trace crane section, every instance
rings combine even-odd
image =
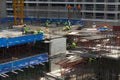
[[[22,26],[23,22],[23,10],[24,4],[24,0],[12,0],[13,11],[14,21],[14,25],[21,24]]]

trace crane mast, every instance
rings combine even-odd
[[[21,26],[23,23],[23,10],[24,4],[24,0],[12,0],[13,11],[14,21],[14,25],[20,24]]]

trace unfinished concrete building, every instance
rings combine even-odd
[[[50,36],[48,40],[49,43],[50,41],[50,44],[47,43],[47,49],[45,44],[42,45],[38,43],[36,45],[32,45],[34,44],[34,38],[32,38],[33,43],[31,43],[31,48],[29,42],[24,46],[28,46],[25,49],[23,45],[10,47],[10,45],[8,49],[8,45],[7,43],[5,47],[6,51],[5,53],[3,48],[1,48],[1,51],[3,51],[3,54],[7,54],[5,55],[0,55],[4,57],[3,58],[7,56],[10,57],[10,58],[14,58],[14,56],[10,54],[14,53],[11,51],[15,50],[14,55],[15,53],[15,58],[19,53],[19,52],[23,53],[22,50],[27,51],[25,50],[30,51],[26,49],[28,48],[29,49],[37,48],[37,50],[35,49],[33,50],[36,51],[41,49],[38,49],[42,47],[42,51],[44,47],[45,51],[47,51],[51,59],[50,64],[51,67],[49,67],[51,71],[53,70],[60,69],[53,63],[58,62],[59,68],[70,68],[71,72],[70,76],[75,74],[76,80],[86,80],[90,79],[95,80],[119,80],[119,76],[120,72],[119,67],[119,52],[120,36],[119,32],[118,28],[114,28],[118,31],[108,29],[106,31],[106,26],[108,28],[113,25],[119,25],[119,0],[113,1],[115,0],[80,0],[82,1],[76,0],[25,0],[24,13],[24,18],[31,18],[31,22],[33,17],[34,18],[36,19],[41,18],[47,18],[52,19],[51,23],[57,23],[55,22],[59,21],[52,18],[57,18],[62,20],[64,22],[68,20],[69,19],[78,19],[77,23],[81,19],[85,21],[86,21],[85,25],[88,25],[90,28],[93,23],[97,24],[98,21],[99,23],[100,24],[93,28],[95,30],[87,29],[83,29],[76,34],[72,37],[74,42],[75,40],[77,44],[77,46],[76,50],[78,50],[78,52],[75,51],[71,49],[71,52],[73,52],[73,54],[77,54],[77,57],[75,58],[72,57],[72,61],[67,59],[61,63],[61,61],[56,61],[60,58],[63,59],[59,56],[58,55],[58,53],[62,53],[61,51],[65,51],[63,53],[65,53],[66,49],[66,39],[64,38],[57,38],[51,39],[51,33],[47,34]],[[8,11],[4,14],[8,14],[4,17],[13,17],[12,1],[10,0],[3,0],[7,3],[6,4],[2,4],[3,6],[7,6],[7,8],[5,9],[0,9]],[[11,68],[10,72],[14,70],[15,70],[11,63]],[[37,67],[39,71],[40,69],[39,66],[35,65],[31,66]],[[38,73],[36,68],[35,67],[35,72],[34,77],[37,71],[39,77],[39,72]],[[19,79],[17,80],[22,80],[21,76],[18,75]],[[28,63],[32,63],[33,62],[29,62],[30,59],[27,58]],[[109,24],[105,24],[99,25],[102,23],[111,23]],[[70,40],[67,36],[68,44]],[[32,72],[28,70],[27,73],[32,73]],[[31,78],[30,77],[26,77],[25,75],[25,79]],[[101,29],[105,29],[105,30],[101,31],[98,30]],[[9,56],[8,56],[7,52],[11,52],[10,53]],[[5,74],[0,74],[4,77]],[[25,70],[25,74],[27,74],[26,69]],[[68,55],[63,56],[66,58]],[[66,17],[66,20],[62,19]],[[16,44],[19,41],[15,41]],[[1,70],[4,69],[4,65]],[[32,57],[32,58],[36,60],[36,59]],[[34,75],[30,74],[30,76]],[[53,32],[54,34],[54,31],[50,31]],[[27,38],[24,39],[28,39],[28,36]],[[59,54],[60,55],[63,57],[61,54]],[[53,58],[56,57],[57,55],[57,58]],[[17,64],[16,60],[15,63]],[[77,32],[76,29],[75,32]],[[11,42],[8,43],[11,44]],[[6,73],[6,74],[10,75],[7,73]],[[35,35],[37,34],[32,34]],[[31,41],[31,36],[30,39]],[[59,43],[61,42],[62,44]],[[96,79],[91,79],[94,78]],[[68,80],[70,79],[65,79]]]
[[[119,0],[59,0],[61,1],[57,0],[25,0],[24,15],[24,17],[37,18],[45,17],[46,19],[47,17],[54,18],[68,18],[81,19],[86,21],[91,21],[91,23],[89,22],[88,25],[93,24],[93,22],[95,22],[100,21],[104,23],[107,22],[112,22],[111,26],[112,25],[118,25],[119,23],[120,15],[119,10],[120,12],[120,6],[119,2],[120,2]],[[12,1],[10,0],[6,0],[7,8],[6,7],[7,16],[5,17],[9,17],[13,15],[12,6]],[[71,6],[72,7],[68,10],[67,6],[68,6],[69,3]],[[80,9],[79,10],[78,5],[80,5]]]

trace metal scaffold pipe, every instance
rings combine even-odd
[[[9,75],[8,75],[4,73],[5,74],[1,74],[7,77],[9,77]]]
[[[18,70],[23,72],[25,70],[19,69]]]
[[[12,72],[16,74],[18,74],[18,72],[16,72],[13,70]]]
[[[1,77],[6,78],[6,76],[1,74],[0,75]]]

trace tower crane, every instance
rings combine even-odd
[[[21,26],[23,23],[23,10],[24,4],[24,0],[12,0],[13,11],[14,21],[14,25],[20,24]]]

